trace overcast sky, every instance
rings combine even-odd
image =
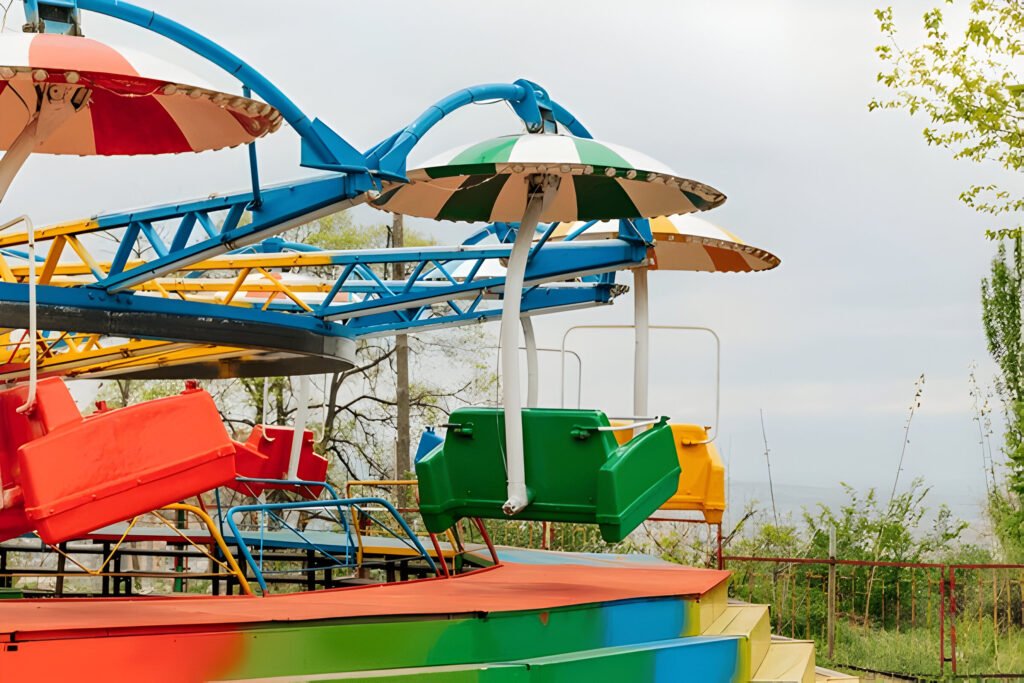
[[[867,102],[881,91],[875,82],[877,30],[870,3],[828,3],[808,1],[682,2],[391,2],[148,0],[147,5],[216,39],[264,72],[308,113],[326,121],[359,148],[366,148],[410,121],[430,103],[463,85],[528,78],[541,83],[600,138],[633,147],[727,193],[728,202],[704,217],[781,256],[782,267],[768,273],[741,275],[654,273],[651,278],[654,324],[712,326],[723,339],[720,443],[735,480],[764,481],[765,469],[758,413],[764,409],[776,484],[831,486],[840,481],[890,488],[917,376],[927,375],[922,406],[913,424],[904,477],[925,476],[936,488],[936,499],[980,498],[985,488],[967,384],[968,364],[977,360],[984,381],[993,376],[980,324],[979,285],[994,248],[982,237],[988,222],[961,205],[956,196],[967,184],[1001,177],[994,170],[951,161],[946,152],[926,147],[919,132],[923,124],[898,113],[867,113]],[[243,150],[187,157],[123,159],[33,158],[3,204],[6,215],[29,211],[39,223],[236,189],[248,183]],[[656,337],[651,408],[684,421],[710,422],[713,416],[713,349],[702,337],[661,335]],[[587,402],[615,413],[628,412],[631,347],[628,335],[574,336],[584,353],[584,389]],[[502,105],[467,108],[430,133],[412,162],[452,146],[520,129],[519,121]],[[222,88],[238,90],[230,78],[176,46],[140,30],[89,14],[84,19],[87,36],[156,53],[186,66]],[[297,138],[287,128],[260,145],[264,177],[267,182],[299,178]],[[630,322],[631,300],[624,296],[615,307],[546,319],[539,326],[540,344],[556,347],[570,324]],[[558,401],[557,363],[547,362],[543,397]],[[902,1],[897,16],[915,25],[926,4]],[[456,241],[463,231],[443,225],[433,233]],[[7,25],[21,26],[20,6]],[[360,220],[381,219],[365,209]]]

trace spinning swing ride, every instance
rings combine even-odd
[[[599,141],[539,84],[524,80],[467,87],[435,103],[410,124],[362,153],[320,118],[310,118],[259,71],[220,45],[171,19],[120,0],[25,0],[25,33],[0,37],[0,207],[16,201],[18,171],[31,154],[122,155],[182,153],[249,145],[251,189],[43,226],[22,215],[0,228],[0,528],[0,583],[13,599],[0,601],[0,680],[104,679],[115,666],[119,679],[144,681],[339,680],[570,681],[600,670],[602,680],[815,680],[813,643],[771,641],[766,606],[727,604],[728,572],[688,568],[627,556],[531,551],[494,547],[484,518],[597,525],[606,541],[619,541],[658,510],[694,510],[712,525],[722,523],[724,471],[707,429],[648,415],[647,270],[750,271],[775,268],[778,258],[690,215],[722,205],[724,194],[630,148]],[[501,323],[502,408],[460,408],[417,456],[415,511],[376,497],[340,496],[301,418],[294,427],[258,426],[244,444],[228,437],[212,399],[192,381],[180,395],[82,416],[64,381],[92,377],[191,379],[319,374],[353,367],[357,340],[486,322]],[[636,326],[634,418],[612,421],[600,410],[539,408],[532,316],[611,304],[627,290],[616,278],[634,271]],[[286,230],[361,204],[427,219],[488,224],[460,245],[325,251],[276,237]],[[170,40],[230,73],[241,85],[240,95],[223,92],[177,66],[83,36],[83,14],[102,14]],[[407,158],[438,122],[469,103],[507,101],[527,132],[466,145],[410,170]],[[286,124],[300,139],[300,165],[323,172],[312,178],[269,187],[260,183],[255,142]],[[58,570],[34,576],[97,579],[102,589],[81,593],[21,589],[18,557],[58,556]],[[173,578],[171,595],[137,594],[136,580]],[[174,561],[171,573],[123,566],[139,556]],[[519,383],[520,327],[528,348],[526,401]],[[409,276],[387,280],[383,266],[398,262]],[[225,490],[243,498],[241,505],[221,505]],[[99,235],[117,242],[113,250],[96,248]],[[179,594],[187,581],[206,594]]]

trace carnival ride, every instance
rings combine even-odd
[[[434,104],[410,125],[362,153],[320,119],[311,119],[259,72],[214,42],[159,14],[116,0],[25,0],[26,33],[0,40],[0,201],[30,154],[157,154],[249,145],[251,190],[39,227],[24,215],[0,227],[0,410],[0,580],[13,599],[0,603],[0,680],[83,679],[83,663],[103,679],[99,662],[114,662],[125,681],[352,680],[537,681],[581,679],[744,681],[815,680],[813,643],[771,640],[767,607],[727,603],[728,572],[685,568],[639,557],[495,548],[482,518],[597,524],[606,541],[619,541],[659,510],[696,510],[708,524],[721,524],[724,473],[710,427],[674,424],[647,411],[648,334],[646,276],[647,269],[732,271],[772,269],[778,259],[686,214],[718,207],[725,195],[628,148],[596,141],[579,120],[531,81],[468,87]],[[502,408],[463,408],[420,445],[416,480],[349,482],[344,497],[327,481],[328,460],[315,453],[303,413],[308,383],[301,380],[295,426],[259,425],[244,444],[229,439],[211,398],[192,381],[181,395],[82,416],[64,384],[65,377],[212,378],[331,373],[353,366],[357,340],[501,319]],[[530,316],[612,303],[626,288],[615,280],[622,270],[634,270],[637,344],[633,417],[611,421],[601,410],[538,408],[536,347]],[[490,224],[458,246],[326,251],[274,237],[281,232],[361,203],[412,216]],[[227,71],[242,84],[240,96],[220,91],[178,68],[83,37],[81,12],[100,13],[166,37]],[[528,131],[467,146],[407,171],[407,157],[434,125],[461,106],[492,100],[507,102]],[[285,121],[301,139],[301,164],[325,174],[272,188],[260,185],[255,140],[282,127]],[[349,494],[352,486],[417,488],[415,504]],[[524,408],[519,381],[519,327],[525,332],[528,383]],[[13,582],[31,576],[56,580],[52,590],[25,591]],[[172,596],[137,593],[139,579],[173,587]],[[100,590],[65,591],[78,578],[96,579]],[[383,265],[404,263],[409,276],[387,279]],[[20,563],[39,556],[56,558],[56,566]],[[97,234],[115,240],[114,250],[97,249]],[[183,595],[185,586],[204,586],[205,595]],[[222,505],[227,490],[243,502]]]

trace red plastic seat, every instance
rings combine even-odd
[[[235,442],[237,475],[249,478],[286,479],[295,429],[291,427],[256,425],[245,444]],[[305,429],[300,450],[297,476],[298,480],[321,482],[326,480],[328,465],[326,458],[314,452],[313,432]],[[228,485],[231,489],[256,497],[267,489],[289,490],[307,498],[316,498],[323,487],[312,487],[235,481]]]

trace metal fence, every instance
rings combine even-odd
[[[731,590],[735,599],[771,605],[772,630],[779,635],[816,641],[823,660],[830,665],[923,680],[966,678],[975,680],[1024,678],[1024,565],[911,563],[836,559],[724,556],[723,566],[733,571]]]

